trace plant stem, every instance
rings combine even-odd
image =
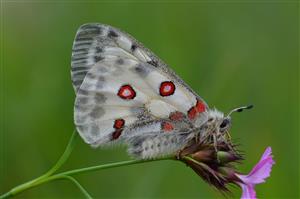
[[[58,170],[65,162],[68,158],[72,151],[75,145],[78,134],[74,131],[66,148],[63,154],[57,162],[49,171],[37,178],[25,183],[15,187],[8,192],[0,196],[0,199],[3,199],[11,197],[24,191],[39,185],[55,180],[62,179],[66,179],[70,180],[78,186],[81,191],[87,198],[92,198],[88,193],[71,175],[79,174],[97,170],[101,170],[105,169],[118,167],[137,164],[148,162],[151,162],[163,160],[174,160],[174,156],[168,156],[156,159],[142,160],[131,160],[100,165],[83,168],[76,169],[54,174],[54,172]]]
[[[106,164],[77,169],[67,171],[52,175],[46,176],[41,176],[33,180],[23,184],[14,188],[10,191],[0,197],[0,199],[8,198],[26,190],[34,187],[54,180],[66,178],[66,176],[70,177],[70,175],[73,175],[92,171],[99,170],[103,170],[105,169],[118,167],[137,164],[148,162],[151,162],[163,160],[170,160],[174,159],[174,156],[169,156],[164,158],[145,160],[132,160],[113,163]]]
[[[102,165],[93,166],[84,168],[76,169],[64,172],[55,175],[71,175],[88,172],[97,170],[101,170],[111,168],[119,167],[129,165],[139,164],[141,163],[158,161],[163,160],[169,160],[174,159],[174,156],[167,156],[165,157],[156,159],[142,160],[131,160],[119,162],[111,163],[106,164]]]
[[[70,155],[73,150],[74,146],[76,145],[76,141],[78,137],[79,137],[77,132],[74,130],[72,135],[64,152],[60,158],[52,168],[45,174],[43,175],[48,176],[52,174],[60,168],[66,161]]]
[[[77,180],[70,176],[64,176],[64,178],[69,180],[75,184],[77,186],[87,199],[92,199],[92,198],[89,194],[80,184]]]
[[[7,198],[17,194],[23,191],[38,185],[45,181],[45,179],[59,169],[66,161],[70,155],[76,143],[76,138],[78,137],[78,133],[74,130],[72,135],[64,152],[60,158],[57,162],[49,171],[42,175],[30,181],[20,185],[12,189],[8,192],[0,196],[0,199],[5,198]]]

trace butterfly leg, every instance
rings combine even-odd
[[[225,134],[221,135],[221,137],[220,137],[229,149],[234,152],[238,152],[234,149],[234,145],[233,147],[231,140],[231,137],[228,131],[226,131]]]
[[[200,146],[203,144],[199,141],[199,138],[195,137],[198,135],[194,135],[196,136],[194,137],[185,145],[179,150],[176,153],[176,158],[178,159],[182,159],[182,157],[189,155],[198,151]]]
[[[185,142],[188,144],[183,145],[176,153],[176,159],[180,159],[184,156],[190,154],[186,152],[188,152],[192,153],[192,152],[196,151],[196,150],[201,143],[200,136],[200,132],[199,134],[198,129],[196,129],[190,132],[189,133],[186,139],[187,140],[189,140]]]
[[[229,141],[231,141],[231,136],[227,130],[226,133],[227,137],[228,136]]]
[[[213,143],[216,154],[218,153],[218,142],[217,135],[215,134],[213,134]],[[218,164],[220,161],[219,157],[218,156],[217,154],[216,156]]]
[[[182,156],[183,149],[181,149],[177,151],[175,156],[177,160],[180,160],[183,155]]]

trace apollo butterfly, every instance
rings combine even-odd
[[[203,142],[212,138],[215,144],[224,140],[230,126],[230,117],[214,109],[210,109],[203,99],[199,96],[162,61],[152,52],[131,36],[116,28],[106,25],[94,23],[89,23],[81,26],[77,32],[72,49],[71,70],[72,81],[76,94],[74,113],[74,119],[77,130],[85,142],[95,147],[115,143],[127,143],[129,153],[137,158],[148,159],[175,153],[181,149],[192,139],[196,138]],[[239,111],[247,107],[242,107],[232,111]]]

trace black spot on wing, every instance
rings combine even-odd
[[[152,65],[156,67],[158,66],[158,62],[157,61],[152,59],[152,60],[147,62],[147,63]]]
[[[107,99],[107,98],[104,94],[100,93],[96,93],[94,97],[94,99],[97,104],[101,104],[105,102]]]
[[[96,84],[96,88],[99,89],[103,88],[104,82],[105,84],[105,78],[103,76],[99,76]]]
[[[113,38],[118,37],[118,35],[115,31],[111,30],[108,32],[108,37]]]
[[[76,103],[79,104],[87,104],[87,103],[89,100],[89,98],[85,96],[78,96],[77,101]]]
[[[151,69],[147,68],[144,64],[138,64],[138,65],[134,67],[134,72],[135,72],[141,76],[141,77],[145,77],[149,74],[150,70]]]
[[[104,115],[105,113],[104,109],[101,107],[94,107],[90,113],[89,115],[94,119],[97,119]]]
[[[116,60],[116,63],[119,65],[123,65],[124,63],[124,59],[120,58]]]
[[[95,64],[96,63],[102,60],[103,59],[105,59],[103,57],[99,56],[95,56],[94,59]]]
[[[132,52],[136,50],[135,49],[137,48],[137,45],[133,44],[132,43],[131,50]]]
[[[102,53],[103,51],[104,50],[100,47],[98,46],[95,48],[97,54],[98,53]]]

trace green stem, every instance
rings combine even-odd
[[[38,185],[45,181],[45,179],[56,171],[63,165],[70,155],[76,143],[76,138],[78,137],[78,133],[74,130],[72,135],[64,152],[60,158],[57,162],[49,171],[42,175],[30,181],[20,185],[12,189],[8,192],[0,196],[0,199],[7,198],[15,195],[25,190],[29,189]]]
[[[119,162],[112,163],[101,165],[93,166],[84,168],[76,169],[64,172],[55,175],[72,175],[77,174],[94,171],[97,170],[101,170],[111,168],[119,167],[129,165],[139,164],[141,163],[158,161],[163,160],[167,160],[174,159],[174,156],[167,156],[165,157],[156,159],[142,160],[131,160]]]
[[[70,176],[63,176],[64,178],[69,180],[75,184],[87,199],[92,199],[92,198],[89,194],[81,185],[77,180]]]
[[[64,152],[60,158],[57,162],[48,172],[43,175],[48,176],[52,174],[60,168],[66,161],[70,155],[73,150],[74,147],[76,143],[77,138],[79,137],[77,132],[74,130],[72,135],[66,148]]]
[[[150,160],[132,160],[113,163],[106,164],[77,169],[72,170],[48,176],[41,178],[42,176],[35,179],[26,183],[16,187],[7,193],[1,196],[0,195],[0,199],[8,198],[26,190],[45,183],[48,182],[55,180],[64,178],[67,176],[72,175],[99,170],[103,170],[105,169],[118,167],[137,164],[148,162],[151,162],[163,160],[170,160],[174,159],[174,156],[169,156],[167,157]]]
[[[76,141],[76,137],[79,135],[74,131],[72,136],[63,154],[56,164],[47,172],[41,176],[37,178],[25,183],[18,186],[12,189],[8,192],[0,196],[0,199],[3,199],[11,197],[24,191],[39,185],[55,180],[62,179],[66,179],[70,180],[76,184],[84,195],[88,198],[92,198],[83,187],[73,178],[70,176],[72,175],[99,170],[124,166],[138,164],[147,162],[151,162],[163,160],[170,160],[174,159],[174,156],[169,156],[156,159],[142,160],[131,160],[113,163],[106,164],[77,169],[67,171],[55,174],[53,173],[56,171],[63,165],[68,158],[72,151],[75,145]]]

